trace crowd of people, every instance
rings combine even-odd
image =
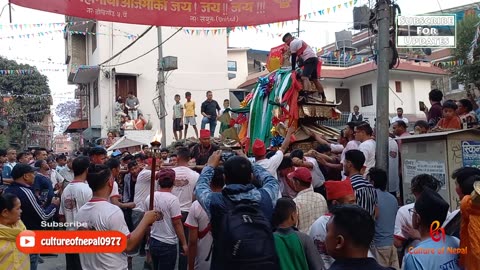
[[[424,255],[422,251],[447,246],[454,249],[461,247],[458,238],[462,235],[464,214],[458,211],[449,214],[449,204],[436,192],[442,187],[439,180],[430,175],[417,175],[411,181],[411,192],[416,198],[415,203],[401,206],[398,169],[395,175],[375,167],[375,144],[373,129],[368,123],[347,123],[338,143],[331,143],[318,134],[310,134],[320,146],[307,152],[297,149],[288,152],[295,127],[290,127],[282,144],[268,147],[260,140],[253,141],[251,158],[242,151],[224,150],[212,143],[209,130],[200,129],[200,143],[191,145],[175,144],[175,151],[172,155],[165,148],[156,158],[145,146],[140,153],[108,157],[105,149],[99,147],[87,149],[79,156],[53,155],[41,148],[31,155],[11,149],[1,151],[2,193],[0,200],[0,240],[5,248],[0,250],[0,269],[35,269],[43,257],[36,254],[26,256],[16,249],[15,236],[23,230],[50,230],[59,228],[42,227],[42,221],[72,222],[71,230],[119,231],[128,236],[126,251],[118,254],[66,254],[67,269],[132,269],[132,257],[145,256],[144,268],[151,269],[286,269],[448,269],[461,269],[459,254],[448,253]],[[473,193],[474,182],[480,180],[480,169],[462,168],[453,173],[460,199]],[[431,225],[434,221],[443,224],[445,242],[434,242],[430,236]],[[150,205],[150,188],[152,169],[155,174],[154,204]],[[393,169],[398,166],[398,146],[394,139],[396,152]],[[396,134],[404,134],[401,125],[393,127]],[[477,255],[474,244],[468,250]],[[153,159],[158,158],[156,167],[152,168]]]

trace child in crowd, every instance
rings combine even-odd
[[[175,103],[173,106],[173,114],[172,118],[173,122],[173,128],[175,140],[178,141],[179,139],[182,140],[183,120],[184,113],[182,104],[180,102],[180,95],[176,94],[174,98],[175,99]]]
[[[195,102],[191,100],[191,95],[190,91],[185,93],[186,102],[184,105],[185,112],[184,117],[185,115],[185,119],[184,124],[185,124],[184,137],[187,138],[187,134],[188,126],[190,125],[193,127],[197,140],[199,136],[198,134],[198,130],[196,126]]]
[[[280,264],[280,270],[287,270],[291,269],[302,270],[306,270],[323,269],[323,262],[318,254],[312,238],[308,236],[308,235],[298,231],[295,227],[298,222],[298,216],[297,207],[294,201],[290,198],[280,198],[277,202],[274,211],[272,220],[273,224],[276,229],[274,236],[276,249]]]
[[[448,100],[443,103],[442,107],[443,113],[443,118],[438,122],[436,127],[432,130],[435,131],[440,131],[457,130],[462,128],[462,124],[460,119],[457,114],[456,111],[458,108],[457,104],[453,101],[452,100]]]

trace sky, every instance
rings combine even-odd
[[[3,12],[0,16],[0,55],[18,62],[37,66],[40,71],[48,77],[53,99],[52,113],[57,104],[73,99],[75,86],[67,85],[67,73],[65,69],[65,42],[62,34],[59,30],[64,29],[60,26],[50,25],[48,23],[63,23],[65,18],[63,15],[44,12],[25,8],[13,5],[12,16],[13,24],[42,24],[35,27],[10,28],[7,0],[0,0],[0,13],[3,7]],[[329,14],[313,16],[300,22],[300,37],[312,46],[318,48],[335,41],[335,32],[351,28],[353,24],[353,7],[343,7]],[[248,47],[253,49],[266,50],[281,44],[281,35],[286,32],[297,32],[297,22],[293,21],[279,27],[275,24],[259,26],[260,32],[256,30],[235,31],[230,34],[230,47]],[[467,4],[480,3],[473,0],[423,0],[419,1],[409,0],[397,0],[403,15],[413,15],[450,8]],[[301,0],[301,15],[306,14],[347,2],[350,0]],[[357,0],[355,6],[368,5],[373,7],[375,0]],[[35,33],[35,37],[21,38],[17,35],[26,35]],[[59,117],[54,114],[54,121],[60,121]],[[56,134],[63,131],[55,129]],[[41,32],[44,36],[37,36]]]

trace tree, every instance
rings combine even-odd
[[[460,83],[466,85],[480,80],[480,47],[477,47],[474,51],[474,62],[469,64],[468,59],[468,55],[470,51],[472,42],[475,36],[477,29],[477,24],[480,23],[480,18],[476,16],[472,15],[467,15],[457,26],[456,45],[456,49],[453,50],[453,55],[455,58],[455,60],[463,60],[464,64],[455,66],[450,69],[454,78]],[[479,43],[479,40],[475,41]]]
[[[0,74],[0,96],[5,97],[11,97],[8,101],[3,103],[5,108],[8,125],[8,136],[11,142],[20,144],[25,147],[28,133],[27,130],[30,125],[41,122],[45,116],[50,114],[50,106],[52,103],[52,99],[47,77],[38,72],[36,68],[26,64],[18,64],[17,62],[0,57],[0,70],[8,70],[11,72]]]

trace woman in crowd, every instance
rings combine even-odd
[[[30,269],[30,259],[28,254],[25,254],[19,251],[16,246],[16,239],[19,234],[27,228],[20,219],[22,211],[21,208],[21,203],[16,195],[9,193],[5,193],[0,196],[0,269],[25,270]]]

